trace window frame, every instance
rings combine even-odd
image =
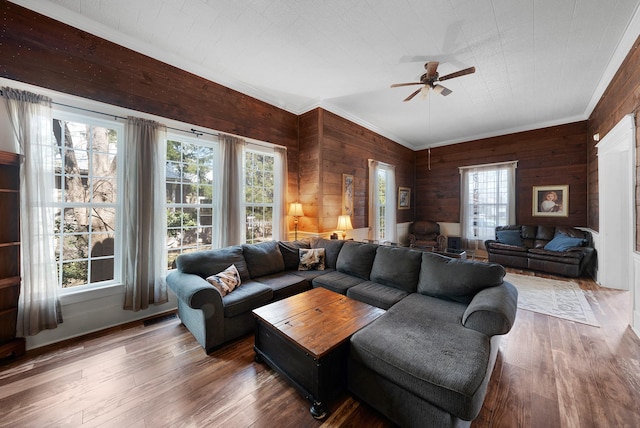
[[[397,238],[396,205],[397,201],[396,190],[395,166],[390,164],[369,159],[369,180],[373,182],[369,182],[369,238],[375,242],[395,242]],[[384,196],[385,200],[384,204],[380,203],[381,190],[380,182],[382,177],[384,178],[385,190]]]
[[[515,221],[515,206],[516,200],[515,177],[517,166],[517,161],[510,161],[500,163],[460,167],[461,181],[461,196],[460,200],[461,206],[461,237],[467,247],[473,241],[478,248],[484,249],[484,240],[495,238],[495,227],[511,224]],[[471,181],[474,173],[495,174],[498,179],[494,181],[495,187],[482,192],[486,195],[494,194],[495,202],[491,203],[486,202],[474,204],[472,194],[474,187]],[[489,226],[477,224],[482,218],[495,224]],[[488,219],[486,215],[487,207],[492,208],[495,213]],[[506,202],[502,202],[501,195],[506,196]],[[483,209],[474,210],[475,205]],[[498,176],[504,173],[504,180]],[[501,222],[501,212],[505,216]],[[488,183],[485,179],[482,183]],[[476,228],[478,233],[473,232]]]
[[[170,204],[168,198],[165,198],[165,215],[168,215],[169,209],[173,208],[197,210],[197,216],[198,220],[196,228],[202,227],[200,220],[202,208],[207,208],[211,210],[212,216],[212,224],[205,227],[211,227],[211,242],[207,245],[200,246],[196,243],[195,247],[181,245],[170,249],[168,239],[171,230],[178,230],[174,227],[170,227],[168,223],[165,237],[166,241],[165,245],[167,253],[167,260],[168,264],[167,269],[171,269],[172,258],[172,254],[175,255],[174,259],[179,255],[195,251],[210,249],[214,249],[219,247],[219,230],[220,226],[219,222],[220,192],[220,148],[218,139],[210,136],[191,136],[173,132],[167,134],[166,145],[166,150],[169,150],[170,141],[174,141],[184,144],[190,144],[209,148],[212,150],[213,158],[211,167],[212,175],[212,196],[210,204],[204,204],[180,202],[181,203]],[[165,170],[166,172],[170,162],[174,162],[167,157],[165,163]],[[165,172],[165,194],[168,182]],[[175,253],[174,249],[180,249],[178,254]],[[184,223],[181,228],[184,229]],[[181,181],[181,185],[185,182]]]
[[[121,186],[123,182],[123,172],[122,163],[119,158],[125,144],[125,124],[115,119],[106,119],[101,115],[95,115],[90,112],[79,113],[57,108],[52,108],[52,120],[76,123],[81,123],[96,127],[102,127],[115,130],[117,134],[116,153],[116,172],[115,176],[116,184],[116,201],[109,204],[97,204],[92,202],[84,203],[70,203],[60,200],[55,193],[52,198],[52,207],[55,214],[69,208],[85,207],[89,208],[94,207],[98,209],[105,208],[114,208],[116,220],[113,235],[114,242],[113,267],[113,279],[68,287],[63,287],[62,280],[62,265],[66,262],[64,258],[56,258],[57,276],[58,281],[57,285],[60,297],[66,297],[74,294],[118,286],[122,286],[122,230],[123,226]],[[87,251],[88,273],[87,279],[90,280],[90,268],[92,260],[107,259],[112,257],[91,257],[90,251]],[[56,181],[60,177],[60,186],[64,186],[64,179],[66,175],[61,171],[60,175],[54,172]],[[55,239],[64,239],[65,233],[53,233]],[[52,143],[56,152],[58,148],[55,143],[55,138],[52,134]],[[54,192],[62,191],[55,184]],[[88,177],[93,177],[93,173],[89,173]],[[90,158],[93,151],[88,151]],[[91,236],[94,232],[86,232]]]
[[[277,240],[280,233],[280,226],[278,220],[282,214],[280,207],[282,205],[279,201],[282,199],[284,183],[280,183],[279,175],[279,169],[283,167],[280,163],[273,147],[266,147],[255,143],[247,142],[243,150],[242,169],[242,190],[243,194],[242,201],[242,242],[247,244],[258,243],[262,240],[253,238],[253,242],[248,242],[247,231],[247,208],[252,207],[256,207],[271,208],[272,215],[271,226],[271,238],[266,240]],[[247,153],[256,153],[272,157],[273,159],[273,195],[271,203],[263,203],[247,202],[246,198],[247,192],[247,176],[246,163]]]

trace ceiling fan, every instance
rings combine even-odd
[[[416,85],[425,85],[411,94],[403,100],[405,102],[410,100],[422,91],[426,94],[429,89],[433,89],[437,93],[446,96],[452,93],[451,90],[439,84],[438,82],[474,73],[475,71],[475,67],[471,67],[440,77],[437,68],[440,62],[434,61],[429,61],[424,65],[426,72],[420,78],[420,82],[401,83],[393,84],[392,83],[391,88],[398,87]]]

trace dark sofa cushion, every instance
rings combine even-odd
[[[218,249],[182,254],[176,259],[176,265],[179,270],[185,273],[195,274],[205,278],[209,276],[223,271],[231,265],[235,265],[243,282],[250,279],[250,275],[247,266],[243,253],[243,247],[240,245]]]
[[[310,249],[310,242],[307,240],[298,240],[296,241],[284,241],[278,242],[279,247],[284,263],[284,270],[297,270],[299,262],[299,248]]]
[[[258,282],[267,286],[273,290],[273,301],[279,300],[308,290],[312,288],[311,281],[295,274],[292,272],[280,272],[271,275],[263,276],[257,279]]]
[[[231,293],[223,297],[224,316],[228,318],[243,314],[268,303],[273,300],[273,290],[266,285],[252,280],[247,281]]]
[[[501,243],[516,246],[523,247],[524,245],[522,238],[520,234],[520,230],[501,230],[496,232],[496,237],[498,242]]]
[[[468,304],[477,292],[486,288],[502,284],[505,271],[501,265],[494,263],[475,262],[459,259],[453,259],[431,253],[422,253],[422,265],[417,289],[418,293],[431,296]]]
[[[336,269],[337,259],[342,247],[346,241],[342,240],[330,240],[322,238],[313,238],[310,244],[310,248],[325,248],[325,268]]]
[[[386,310],[410,294],[408,292],[397,288],[379,284],[371,281],[366,281],[347,289],[346,293],[347,297],[357,300],[382,309]]]
[[[336,264],[336,269],[341,272],[366,280],[370,280],[370,274],[378,245],[374,244],[368,244],[352,241],[346,241],[342,247],[338,256]]]
[[[415,292],[416,290],[421,266],[422,252],[399,247],[379,246],[377,249],[373,264],[371,269],[370,278],[374,282],[410,292]]]
[[[266,241],[255,244],[243,244],[242,246],[244,255],[251,278],[256,278],[284,271],[284,261],[277,241]]]
[[[486,246],[492,250],[500,250],[514,252],[518,252],[525,253],[529,250],[526,247],[522,246],[511,245],[503,243],[492,241],[487,241]]]
[[[313,287],[322,287],[341,294],[346,295],[348,289],[363,282],[363,279],[338,271],[334,271],[316,277],[312,279],[312,283]]]

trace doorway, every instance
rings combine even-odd
[[[635,124],[633,115],[627,115],[596,145],[598,153],[599,203],[599,241],[597,282],[604,287],[626,290],[632,290],[634,276],[632,255],[634,250],[635,229],[634,202]]]

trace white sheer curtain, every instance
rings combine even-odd
[[[274,227],[277,222],[277,235],[274,233],[273,239],[286,241],[288,237],[287,205],[288,183],[287,150],[283,147],[275,147],[274,152],[275,160],[274,164],[275,176],[274,184],[276,189],[275,196],[280,199],[275,201],[274,218]]]
[[[484,240],[495,238],[495,226],[515,224],[515,170],[517,166],[517,161],[509,162],[463,167],[459,168],[461,176],[460,218],[462,235],[463,247],[473,249],[484,248]]]
[[[55,328],[63,321],[58,298],[58,282],[54,251],[54,211],[52,202],[54,191],[54,147],[52,143],[52,124],[51,101],[48,97],[4,87],[2,92],[17,140],[21,156],[20,183],[20,216],[21,262],[22,287],[19,299],[17,327],[17,336],[34,335],[43,330]]]
[[[395,242],[397,238],[396,211],[395,166],[370,159],[368,160],[369,170],[369,196],[368,200],[369,218],[369,239],[376,241],[381,240]],[[378,175],[383,170],[385,174],[385,208],[382,213],[379,197],[380,190],[379,186]],[[381,220],[384,215],[384,236],[381,236],[380,229]]]
[[[149,304],[159,304],[167,302],[168,297],[165,279],[167,263],[166,238],[167,233],[165,199],[166,127],[154,121],[129,117],[125,132],[126,156],[122,156],[124,169],[123,192],[123,276],[125,288],[125,309],[136,311],[148,308]]]
[[[220,189],[221,201],[220,205],[221,209],[220,228],[221,233],[219,246],[222,247],[241,244],[243,241],[243,221],[244,215],[242,214],[243,200],[243,196],[242,192],[243,186],[242,163],[245,140],[231,135],[221,134],[219,138],[221,152],[222,176]]]

